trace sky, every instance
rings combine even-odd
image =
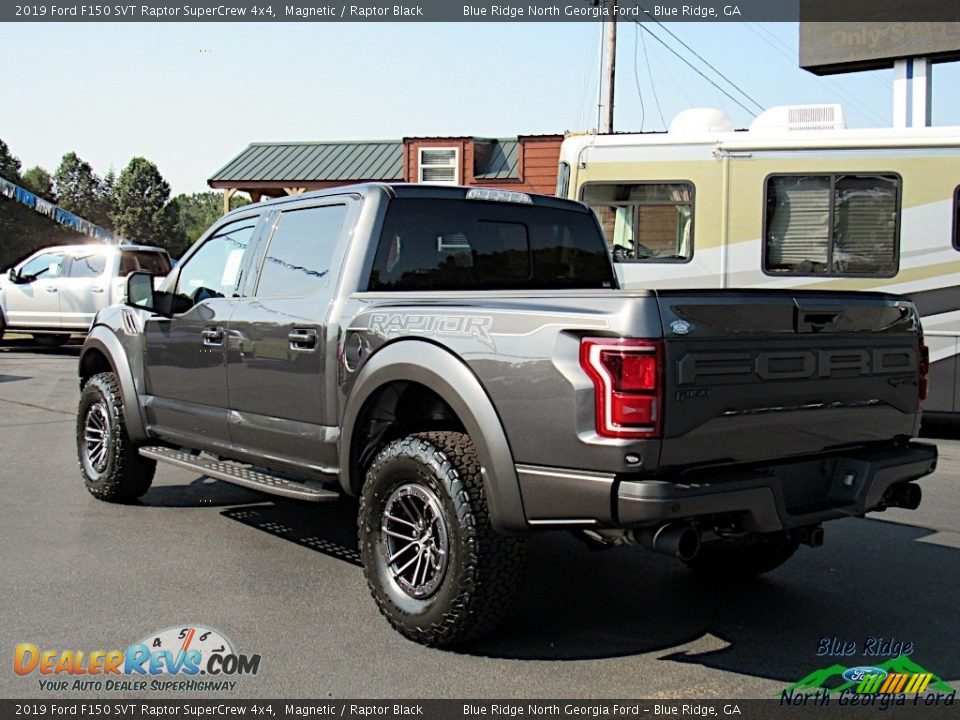
[[[122,170],[133,156],[143,156],[155,162],[175,193],[205,191],[206,179],[253,141],[397,139],[407,136],[507,136],[585,130],[596,126],[601,23],[196,23],[136,24],[0,23],[0,47],[8,61],[0,82],[0,136],[26,168],[39,164],[53,173],[63,154],[74,150],[100,174]],[[892,69],[820,78],[798,68],[797,23],[672,23],[665,26],[762,106],[841,102],[850,127],[890,126],[892,111]],[[619,24],[615,117],[615,130],[663,130],[675,114],[688,107],[721,107],[738,127],[747,127],[753,117],[632,23]],[[960,63],[934,66],[933,124],[960,125]],[[720,84],[725,84],[657,25],[650,28]],[[748,109],[755,106],[731,89]]]

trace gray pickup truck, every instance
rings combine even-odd
[[[157,290],[145,272],[129,276],[126,305],[101,310],[81,352],[77,443],[81,472],[89,492],[105,501],[128,502],[148,492],[158,461],[281,496],[318,503],[359,496],[359,546],[370,589],[383,614],[404,636],[436,646],[476,637],[500,623],[520,590],[526,536],[539,530],[568,529],[596,548],[633,542],[678,558],[698,573],[726,580],[764,572],[784,563],[800,544],[821,545],[824,521],[920,503],[919,479],[936,469],[937,448],[915,441],[928,364],[917,314],[911,303],[893,295],[778,291],[620,291],[598,221],[586,207],[575,202],[490,189],[373,184],[307,194],[243,207],[222,218],[193,247]]]

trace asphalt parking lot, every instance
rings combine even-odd
[[[960,588],[960,440],[938,438],[941,460],[938,472],[923,482],[925,500],[919,511],[895,511],[828,524],[823,549],[802,548],[789,564],[750,584],[719,587],[696,580],[674,561],[630,547],[595,554],[566,534],[542,535],[532,541],[526,590],[510,623],[494,636],[453,651],[421,648],[389,629],[369,596],[355,550],[355,505],[303,506],[160,465],[154,486],[138,505],[107,505],[88,496],[76,468],[74,436],[77,346],[44,352],[24,342],[0,348],[0,527],[3,533],[0,554],[0,698],[85,696],[85,692],[44,692],[36,674],[20,678],[10,669],[14,645],[30,641],[43,649],[120,650],[162,628],[190,624],[221,630],[241,652],[263,656],[258,675],[241,679],[232,697],[675,698],[768,698],[812,671],[835,662],[853,664],[858,659],[817,657],[821,637],[856,643],[859,654],[869,637],[913,644],[912,660],[949,681],[960,678],[960,631],[956,622]]]

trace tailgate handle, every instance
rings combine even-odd
[[[826,310],[806,311],[798,309],[796,324],[796,331],[799,333],[814,333],[819,332],[830,326],[836,324],[844,312],[837,310]]]

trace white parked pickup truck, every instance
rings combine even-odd
[[[73,334],[87,334],[96,313],[102,308],[125,300],[125,277],[133,272],[144,271],[163,276],[171,271],[171,261],[166,251],[157,247],[128,244],[116,245],[84,244],[42,248],[16,265],[0,278],[0,340],[5,331],[31,333],[38,343],[53,347],[61,345]]]

